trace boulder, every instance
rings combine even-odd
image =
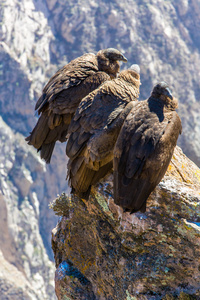
[[[129,300],[158,299],[200,299],[200,219],[200,171],[197,166],[186,157],[180,148],[176,147],[174,154],[166,174],[163,179],[150,196],[147,202],[147,212],[132,214],[122,212],[122,208],[114,204],[112,193],[112,175],[92,189],[92,193],[88,201],[75,197],[70,197],[64,194],[57,198],[51,205],[56,214],[61,216],[56,227],[52,232],[52,246],[54,253],[56,266],[55,279],[55,288],[58,299],[103,300],[125,299]]]

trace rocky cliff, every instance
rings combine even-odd
[[[62,216],[53,232],[52,243],[57,268],[55,278],[57,299],[111,300],[118,299],[126,300],[195,299],[200,299],[200,275],[199,260],[200,250],[199,246],[200,240],[200,221],[199,217],[200,209],[200,170],[183,154],[181,150],[177,147],[166,175],[147,201],[147,210],[145,214],[140,213],[132,214],[126,213],[114,203],[112,195],[112,176],[94,188],[92,195],[88,201],[77,198],[70,199],[63,194],[53,202],[52,207],[56,213]]]
[[[125,1],[113,0],[109,1],[79,0],[75,2],[67,0],[2,0],[0,4],[0,109],[0,157],[1,161],[0,176],[0,197],[2,205],[2,229],[3,233],[0,248],[5,264],[24,274],[27,285],[29,281],[34,299],[51,299],[52,281],[52,273],[53,267],[46,254],[52,259],[50,239],[50,231],[56,225],[57,219],[48,207],[49,202],[64,191],[68,193],[68,187],[65,180],[66,166],[65,146],[61,144],[57,146],[50,166],[45,166],[33,149],[25,144],[24,137],[28,135],[38,118],[34,114],[34,105],[45,83],[56,70],[72,59],[86,52],[94,51],[108,47],[115,47],[122,51],[130,59],[126,67],[134,63],[140,64],[142,85],[140,99],[146,98],[149,94],[153,84],[159,80],[166,80],[172,85],[174,94],[179,98],[180,104],[179,112],[183,123],[183,133],[178,143],[188,156],[200,165],[199,146],[199,89],[200,59],[199,26],[200,0],[189,1],[185,0],[176,1],[144,0]],[[16,277],[11,280],[10,275],[6,295],[12,299],[12,284]],[[41,276],[40,282],[46,282],[43,287],[37,288],[37,280],[31,280],[35,276]],[[0,278],[5,281],[5,274],[2,270]],[[4,291],[1,284],[0,291]],[[29,289],[23,293],[28,294]]]
[[[41,212],[40,205],[38,198],[42,196],[44,198],[45,189],[43,180],[46,169],[45,165],[39,160],[37,155],[31,148],[27,150],[27,147],[23,136],[19,133],[14,133],[4,122],[0,116],[0,134],[1,138],[0,149],[0,223],[1,228],[0,245],[0,291],[2,300],[11,299],[54,299],[54,289],[53,274],[54,270],[53,263],[49,261],[42,239],[39,226],[40,226],[39,217]]]

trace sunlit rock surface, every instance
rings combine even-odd
[[[146,214],[138,213],[130,215],[114,204],[112,196],[112,176],[96,187],[88,201],[75,198],[70,200],[63,194],[53,202],[52,207],[57,214],[62,216],[52,234],[52,245],[55,256],[56,266],[55,280],[57,299],[102,299],[109,300],[120,299],[124,300],[163,299],[200,299],[200,214],[200,169],[182,153],[181,149],[177,147],[166,175],[159,185],[148,199]]]

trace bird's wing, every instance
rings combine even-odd
[[[95,55],[91,54],[88,54],[71,62],[60,71],[55,74],[44,89],[42,97],[37,101],[36,108],[41,114],[37,123],[30,135],[26,140],[40,151],[41,157],[50,162],[52,152],[56,141],[59,140],[62,142],[66,141],[67,137],[68,127],[75,112],[82,98],[83,98],[105,81],[110,79],[109,75],[103,72],[98,71],[97,66],[95,63]]]
[[[32,144],[38,149],[44,144],[55,142],[58,140],[63,141],[67,140],[65,139],[68,129],[68,127],[81,99],[84,95],[90,93],[91,89],[95,89],[100,84],[104,81],[110,77],[106,74],[101,74],[104,72],[98,72],[92,76],[90,76],[84,81],[80,84],[72,89],[70,88],[59,95],[57,97],[42,113],[37,123],[28,140]],[[36,140],[40,141],[39,144]]]
[[[116,203],[121,205],[134,211],[140,210],[142,206],[151,192],[163,177],[169,163],[180,131],[180,126],[176,112],[171,112],[170,118],[164,117],[160,122],[157,115],[149,111],[148,107],[145,102],[138,105],[137,111],[132,110],[127,118],[118,138],[114,151],[114,191]],[[170,142],[170,135],[172,135],[174,131],[176,131],[174,142]],[[178,128],[178,132],[174,129]]]
[[[164,120],[160,123],[156,114],[149,113],[148,105],[140,105],[144,103],[139,103],[135,107],[129,114],[123,126],[118,138],[115,149],[115,156],[120,157],[118,171],[128,178],[132,178],[134,176],[139,176],[142,170],[144,164],[147,159],[155,149],[157,143],[164,132],[168,121]]]
[[[55,73],[51,78],[44,88],[42,96],[38,100],[35,107],[35,110],[40,110],[46,103],[54,100],[56,96],[61,92],[70,88],[78,85],[85,79],[89,76],[95,74],[98,70],[95,54],[89,53],[77,58],[66,65]]]
[[[108,125],[107,122],[111,113],[117,117],[120,113],[125,105],[121,100],[119,96],[115,96],[113,93],[112,86],[114,85],[113,81],[108,81],[91,93],[82,100],[78,108],[70,125],[69,130],[70,136],[67,145],[66,149],[66,153],[71,159],[78,155],[83,148],[87,143],[89,139],[93,134],[103,130],[104,127]]]
[[[124,88],[129,88],[122,84],[121,79],[114,79],[103,84],[96,90],[83,99],[80,104],[70,125],[69,133],[71,133],[68,141],[66,153],[70,157],[68,167],[68,176],[72,187],[80,195],[83,193],[88,195],[88,193],[90,186],[96,183],[103,177],[111,171],[112,167],[114,145],[124,119],[132,107],[128,104],[132,99],[129,93],[126,93]]]
[[[79,85],[71,87],[67,89],[63,90],[58,94],[56,96],[53,101],[49,104],[49,108],[53,113],[60,114],[65,114],[67,113],[74,114],[81,100],[91,92],[100,86],[105,81],[110,79],[109,75],[103,72],[98,71],[92,75],[89,76],[83,80],[82,81]]]

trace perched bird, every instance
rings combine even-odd
[[[105,81],[116,77],[120,67],[118,61],[122,61],[126,62],[127,60],[119,51],[113,48],[109,48],[104,50],[100,50],[97,54],[89,53],[75,59],[59,70],[57,72],[49,81],[44,88],[42,96],[37,101],[35,108],[40,116],[36,125],[30,135],[26,139],[30,145],[33,145],[40,153],[41,158],[45,159],[46,163],[50,163],[52,154],[56,141],[65,142],[66,138],[68,127],[75,112],[81,100],[92,91]]]
[[[122,127],[114,149],[114,202],[125,209],[124,210],[133,213],[139,211],[146,212],[146,201],[150,194],[163,177],[170,162],[178,137],[182,130],[181,121],[175,110],[178,106],[178,101],[173,97],[169,87],[166,82],[161,82],[154,87],[149,99],[136,103],[128,115]]]
[[[70,159],[68,163],[68,177],[72,188],[72,192],[81,197],[86,199],[89,197],[91,186],[95,184],[102,178],[112,170],[113,162],[113,149],[121,127],[125,119],[132,107],[132,102],[137,101],[139,96],[140,76],[140,69],[138,65],[134,65],[129,69],[121,72],[117,78],[113,80],[107,81],[98,88],[83,99],[80,104],[69,127],[70,134],[66,148],[66,153]]]

